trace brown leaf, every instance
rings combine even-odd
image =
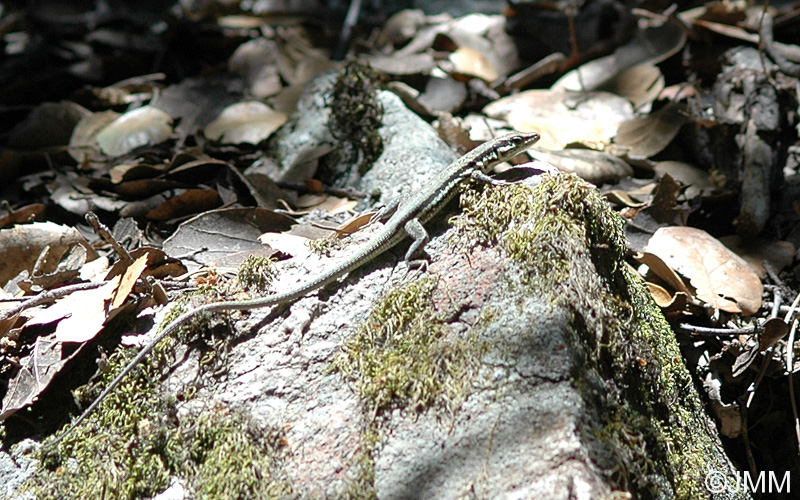
[[[659,256],[649,252],[638,252],[633,255],[634,259],[640,263],[646,265],[649,271],[662,280],[674,290],[681,292],[692,298],[694,295],[679,276],[675,272],[672,268],[663,261]]]
[[[627,154],[632,157],[645,158],[655,155],[664,149],[675,137],[682,126],[690,121],[686,105],[677,103],[670,103],[663,108],[645,116],[633,118],[620,125],[615,142],[627,150]]]
[[[677,207],[677,198],[683,190],[684,186],[674,180],[669,174],[665,174],[659,182],[649,207],[645,209],[653,218],[656,222],[664,224],[669,223],[677,223],[682,210]]]
[[[745,241],[738,235],[732,235],[720,238],[720,241],[737,254],[742,257],[761,278],[766,277],[766,271],[763,264],[765,260],[774,268],[775,272],[779,272],[791,265],[794,258],[795,248],[791,242],[787,241],[777,241],[761,237],[749,238]]]
[[[102,329],[111,312],[108,307],[107,301],[111,301],[117,291],[120,281],[119,276],[101,287],[94,289],[77,291],[58,301],[48,309],[59,308],[69,311],[69,316],[61,320],[56,327],[55,339],[60,342],[83,343],[95,337]]]
[[[264,234],[259,237],[259,241],[264,245],[268,246],[272,249],[293,257],[307,258],[312,256],[313,252],[308,245],[309,239],[304,237],[291,234],[270,232]]]
[[[86,248],[90,260],[97,257],[96,253],[76,229],[48,222],[14,226],[16,227],[0,230],[0,255],[4,256],[0,264],[0,283],[4,284],[23,270],[31,271],[39,255],[44,248],[49,246],[49,252],[52,268],[43,269],[47,272],[53,270],[61,259],[73,245],[80,244]]]
[[[37,338],[32,353],[21,360],[21,368],[8,384],[8,390],[4,396],[0,413],[0,421],[4,420],[14,413],[35,401],[65,364],[69,358],[63,359],[61,349],[62,343],[56,340],[54,335]]]
[[[584,179],[595,184],[614,183],[633,174],[633,168],[621,159],[608,153],[587,149],[566,149],[559,151],[547,151],[539,148],[528,151],[531,157],[554,165],[562,172],[574,173]]]
[[[32,222],[35,220],[41,220],[44,216],[46,205],[38,203],[34,203],[14,210],[4,216],[0,217],[0,228],[8,226],[12,224],[22,224]]]
[[[689,279],[696,290],[696,296],[711,306],[727,312],[749,315],[755,314],[761,306],[763,286],[760,280],[743,259],[724,246],[721,242],[704,231],[689,227],[665,227],[656,231],[647,244],[646,250],[660,257],[664,262]]]
[[[664,88],[664,77],[659,68],[652,65],[638,65],[627,69],[621,72],[598,88],[600,90],[611,92],[627,98],[633,103],[635,109],[639,109],[645,105],[653,102]]]
[[[775,345],[789,332],[789,326],[782,318],[770,318],[764,325],[764,329],[759,340],[759,348],[762,352]]]
[[[163,248],[169,255],[176,256],[191,254],[194,261],[208,265],[228,265],[235,268],[251,254],[270,256],[258,241],[260,235],[268,231],[286,231],[294,221],[290,218],[262,208],[227,208],[209,211],[194,217],[182,223],[174,234],[164,242]],[[185,264],[191,270],[199,268],[198,264],[187,260]]]
[[[127,269],[121,280],[120,284],[113,297],[111,304],[111,309],[116,309],[122,305],[130,294],[137,281],[146,267],[148,262],[148,254],[146,253],[133,262]]]
[[[146,217],[152,220],[164,221],[196,213],[218,207],[222,203],[219,195],[217,191],[212,189],[188,189],[179,195],[169,199],[145,214]]]

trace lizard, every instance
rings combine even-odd
[[[422,224],[429,220],[460,191],[463,182],[470,178],[494,185],[502,185],[508,183],[491,178],[488,174],[493,167],[516,156],[538,141],[540,136],[536,133],[513,132],[492,139],[478,146],[450,164],[417,191],[405,198],[396,198],[374,216],[372,220],[380,220],[385,224],[366,244],[342,262],[294,289],[257,298],[234,301],[224,301],[202,305],[182,314],[167,325],[148,342],[62,435],[55,438],[47,445],[55,446],[83,422],[116,387],[157,344],[189,320],[203,313],[225,311],[257,309],[294,301],[332,282],[367,263],[396,245],[410,235],[414,239],[404,258],[408,262],[428,242],[428,235]]]

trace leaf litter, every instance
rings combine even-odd
[[[24,104],[25,108],[4,108],[2,164],[6,191],[0,226],[0,277],[6,296],[0,326],[4,395],[0,419],[37,404],[48,384],[104,335],[114,315],[132,315],[165,299],[149,279],[174,288],[188,273],[234,268],[249,256],[306,255],[309,240],[348,232],[345,219],[368,204],[359,195],[361,171],[337,171],[337,161],[369,166],[366,149],[308,125],[329,98],[315,91],[321,75],[344,68],[335,51],[370,65],[380,83],[439,130],[459,152],[506,129],[537,130],[544,138],[529,157],[577,174],[598,186],[627,222],[633,265],[640,271],[675,330],[706,393],[724,436],[742,439],[741,408],[749,406],[751,423],[797,412],[751,405],[758,390],[785,402],[781,384],[800,369],[794,337],[799,272],[794,253],[800,241],[797,102],[796,45],[789,34],[798,27],[795,7],[708,3],[683,11],[638,9],[614,26],[612,39],[591,39],[580,15],[558,38],[526,31],[538,14],[536,9],[458,16],[407,9],[364,22],[344,47],[301,15],[284,15],[278,23],[266,13],[246,10],[244,3],[223,16],[191,6],[162,16],[203,27],[198,34],[206,50],[172,44],[156,30],[125,31],[88,11],[74,19],[42,14],[39,21],[72,40],[58,49],[37,46],[54,63],[3,71],[4,103]],[[24,62],[26,29],[8,9],[0,14],[8,20],[2,66]],[[112,238],[93,235],[81,218],[93,211],[114,228]],[[757,422],[748,437],[770,450],[769,431]],[[287,130],[301,130],[302,139],[289,143]],[[780,421],[787,434],[794,426],[788,418]],[[116,22],[134,22],[127,11]],[[571,13],[558,12],[567,27]],[[135,22],[161,22],[147,15]]]

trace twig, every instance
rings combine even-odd
[[[765,260],[761,262],[767,274],[774,283],[779,286],[783,286],[783,282],[778,276],[771,264]]]
[[[797,320],[793,320],[792,325],[787,342],[786,357],[786,363],[788,374],[789,397],[795,422],[795,428],[796,438],[798,445],[798,454],[800,454],[800,417],[799,419],[793,384],[793,361],[792,357],[794,340],[797,327]]]
[[[354,27],[357,22],[361,8],[361,0],[351,0],[342,28],[339,41],[334,55],[334,59],[339,60],[343,59],[346,53],[348,44]]]
[[[721,328],[714,328],[697,326],[685,323],[681,323],[677,327],[682,330],[702,335],[719,336],[729,336],[731,337],[739,335],[755,334],[760,332],[763,328],[759,326],[755,326],[745,329]]]
[[[107,227],[99,221],[98,217],[92,212],[88,212],[85,217],[87,222],[94,230],[98,235],[111,245],[114,250],[119,256],[120,260],[124,262],[126,266],[132,263],[133,259],[126,249],[123,248],[110,233]]]
[[[0,313],[0,321],[4,320],[28,308],[59,299],[77,291],[97,288],[106,284],[106,282],[94,283],[96,282],[89,282],[66,286],[52,290],[45,291],[35,296],[28,299],[12,308]]]
[[[773,19],[770,14],[766,12],[766,5],[761,20],[761,27],[759,31],[764,49],[778,66],[782,72],[788,76],[795,77],[800,77],[800,65],[791,62],[778,52],[774,46],[773,29]]]

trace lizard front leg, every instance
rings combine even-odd
[[[402,197],[395,197],[386,205],[379,209],[379,211],[370,218],[369,224],[377,222],[386,222],[397,210],[402,200]]]
[[[500,186],[509,185],[513,183],[493,178],[489,176],[480,170],[476,169],[469,174],[471,178],[476,180],[482,182],[496,186]]]

